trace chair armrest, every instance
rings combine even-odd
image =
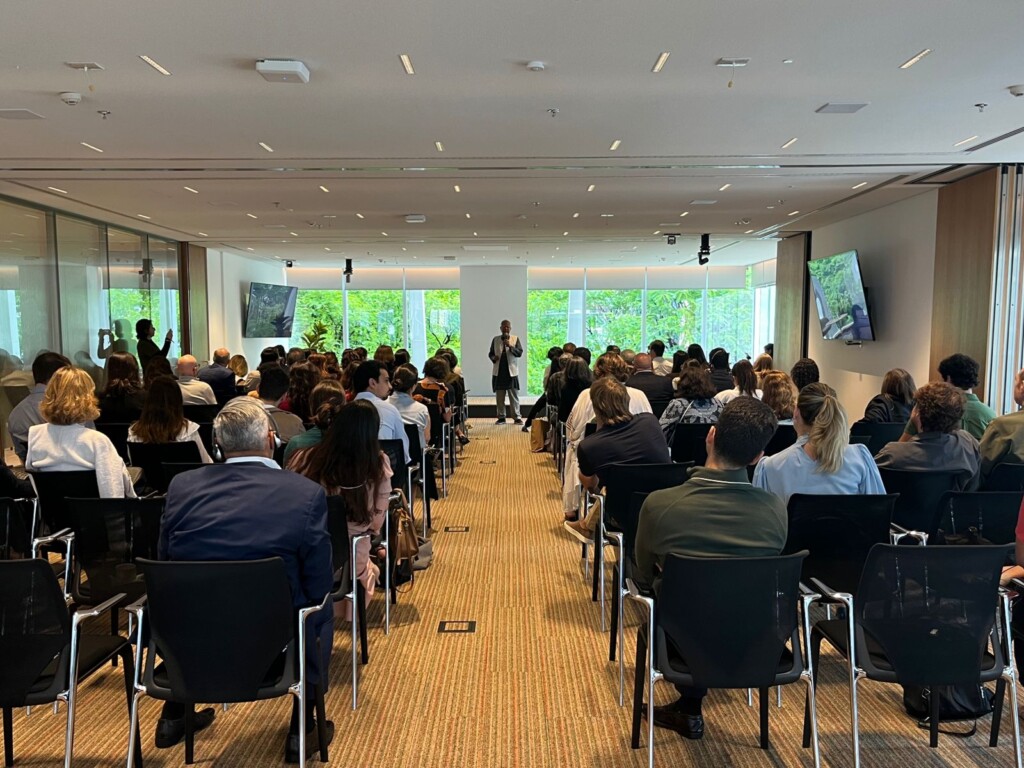
[[[70,528],[65,528],[53,534],[46,536],[33,539],[33,554],[38,547],[51,545],[59,541],[66,544],[74,539],[74,534]]]
[[[811,578],[810,581],[819,594],[818,601],[834,604],[842,604],[852,609],[853,601],[853,596],[848,593],[835,591],[823,582],[815,578]]]
[[[1018,578],[1013,578],[1010,582],[1016,589],[1017,593],[1024,596],[1024,579]]]
[[[308,617],[325,609],[330,602],[332,595],[329,591],[318,605],[307,606],[298,609],[298,620],[303,624]]]
[[[72,616],[73,625],[77,625],[86,619],[100,615],[113,607],[127,596],[126,593],[119,593],[100,604],[91,608],[79,608]]]
[[[897,544],[901,538],[906,537],[917,539],[922,546],[926,546],[928,541],[928,534],[924,532],[907,529],[890,522],[890,543]]]

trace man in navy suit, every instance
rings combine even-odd
[[[220,348],[214,351],[213,363],[203,368],[198,371],[197,378],[210,386],[214,393],[218,404],[223,405],[238,394],[235,374],[227,366],[230,359],[230,352],[225,348]]]
[[[295,608],[319,604],[334,585],[325,493],[321,486],[297,474],[284,471],[273,461],[276,437],[264,408],[256,399],[239,397],[226,404],[214,421],[215,439],[225,458],[225,464],[213,464],[176,476],[169,486],[165,511],[161,520],[158,557],[165,560],[251,560],[279,556],[285,563]],[[320,637],[321,656],[317,659],[312,643],[307,648],[309,682],[326,686],[333,631],[332,612],[329,608],[312,616],[312,638]],[[184,705],[167,703],[157,727],[156,747],[170,747],[184,736]],[[286,762],[298,762],[298,712],[296,703],[286,747]],[[308,754],[319,748],[311,695],[305,718]],[[208,726],[214,718],[212,708],[196,713],[195,729]],[[333,737],[333,723],[326,722],[328,741]]]

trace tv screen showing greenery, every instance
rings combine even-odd
[[[290,338],[296,306],[298,289],[294,287],[257,283],[252,282],[250,288],[244,334],[245,338]]]
[[[823,338],[829,340],[861,341],[875,339],[861,275],[857,251],[849,251],[825,258],[812,260],[808,264],[812,290],[812,296],[819,320]]]

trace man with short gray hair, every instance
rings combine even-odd
[[[176,475],[170,484],[160,531],[158,555],[161,560],[192,561],[252,560],[279,556],[284,562],[295,608],[319,604],[333,588],[333,573],[325,491],[320,486],[297,473],[282,471],[272,458],[277,440],[267,413],[256,399],[239,397],[226,404],[214,421],[214,439],[226,461]],[[310,644],[307,649],[309,683],[325,686],[332,639],[332,612],[329,608],[314,615]],[[184,737],[185,705],[167,702],[157,726],[156,747],[171,747]],[[319,747],[314,716],[314,697],[310,695],[304,719],[307,733],[307,757]],[[287,762],[298,762],[298,714],[296,706],[285,748]],[[197,731],[213,722],[213,709],[206,709],[194,715]],[[322,654],[317,656],[313,643],[319,636]],[[333,723],[326,722],[328,741],[333,737]]]
[[[214,393],[209,384],[201,381],[197,378],[198,362],[193,355],[182,355],[178,360],[177,365],[178,383],[182,393],[183,405],[215,405],[217,401]]]
[[[230,360],[231,355],[229,350],[225,348],[219,348],[214,351],[212,364],[206,366],[199,370],[197,376],[203,382],[209,385],[215,396],[217,402],[223,405],[238,394],[235,374],[227,366]]]

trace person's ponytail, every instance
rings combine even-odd
[[[814,452],[821,472],[830,473],[838,472],[842,468],[844,453],[849,441],[849,430],[847,416],[833,389],[824,383],[814,383],[805,387],[800,392],[797,405],[802,418],[810,427],[808,442]]]

